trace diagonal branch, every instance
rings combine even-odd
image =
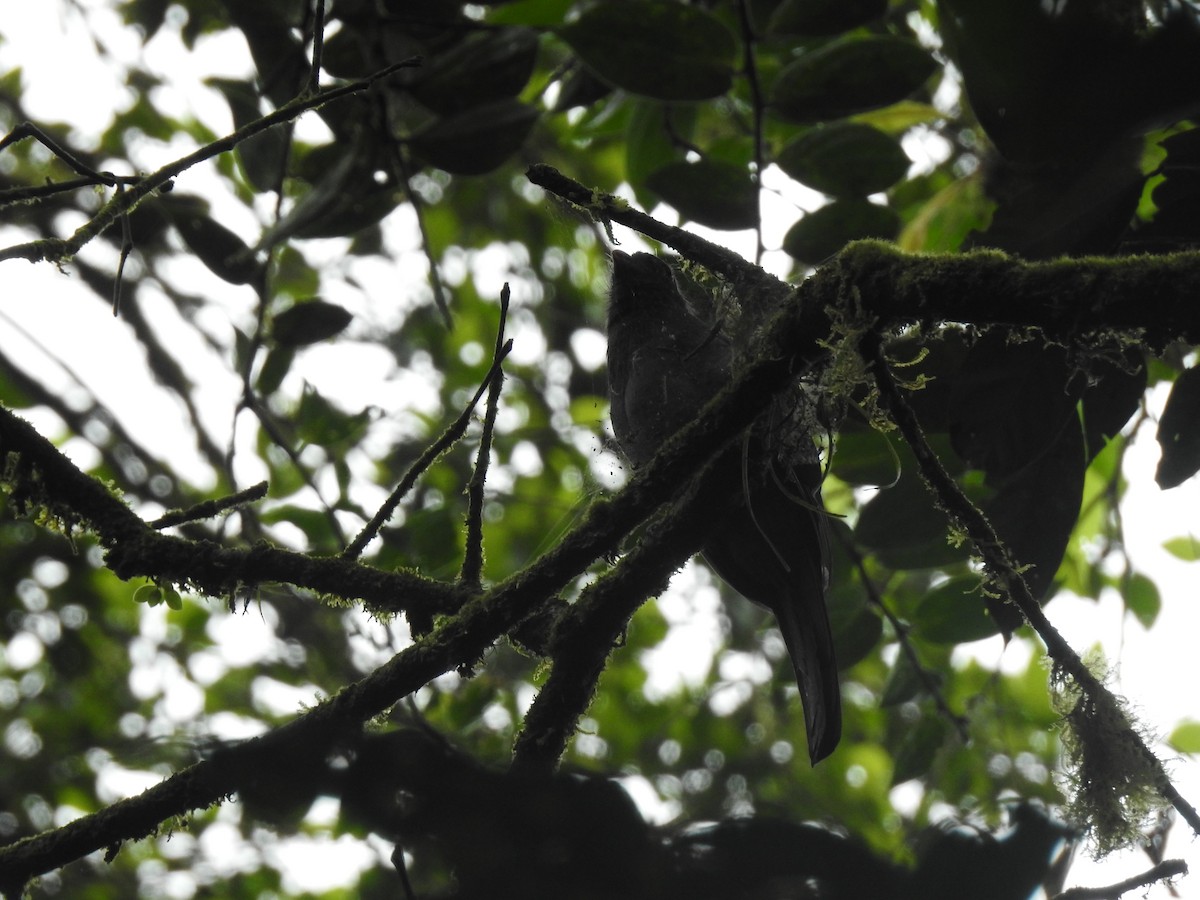
[[[270,113],[217,140],[212,142],[148,175],[115,196],[69,238],[42,239],[12,246],[0,251],[0,260],[25,259],[34,262],[40,261],[63,262],[73,257],[83,246],[102,233],[122,216],[132,210],[146,197],[197,164],[231,150],[244,141],[277,125],[289,122],[304,113],[351,94],[365,91],[381,80],[402,69],[421,65],[421,57],[413,57],[390,65],[366,78],[298,97]]]
[[[0,850],[0,886],[5,888],[119,841],[143,837],[157,822],[218,801],[237,788],[233,774],[269,741],[290,747],[321,739],[384,712],[399,699],[451,669],[472,665],[499,636],[515,630],[598,558],[615,552],[623,536],[677,494],[677,486],[688,481],[716,452],[743,432],[793,379],[788,344],[812,351],[827,326],[824,313],[796,305],[771,324],[760,351],[744,370],[616,496],[595,500],[577,525],[548,553],[486,594],[468,598],[458,613],[374,672],[292,722],[222,756],[221,772],[213,761],[200,762],[139,797]],[[9,461],[6,471],[18,509],[38,504],[67,519],[67,525],[94,529],[108,549],[107,564],[120,578],[143,573],[146,558],[169,556],[166,577],[198,584],[223,584],[248,572],[345,596],[361,592],[353,577],[412,591],[424,584],[417,576],[379,572],[342,559],[314,559],[264,546],[241,552],[157,534],[97,481],[83,474],[23,420],[0,408],[0,457]]]
[[[1089,704],[1112,727],[1122,727],[1124,734],[1107,736],[1106,740],[1122,740],[1134,748],[1141,761],[1151,772],[1155,786],[1189,824],[1195,833],[1200,834],[1200,815],[1177,791],[1159,760],[1120,711],[1120,705],[1048,619],[1021,574],[1020,565],[1011,555],[984,514],[970,500],[946,470],[926,439],[915,414],[889,370],[880,334],[873,332],[862,340],[862,355],[872,370],[878,390],[895,423],[914,453],[922,473],[950,518],[969,536],[992,579],[1041,637],[1056,667],[1070,676]]]

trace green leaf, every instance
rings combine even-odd
[[[412,137],[410,143],[415,152],[430,164],[453,174],[466,175],[481,175],[493,171],[520,148],[539,117],[538,109],[511,98],[438,119]]]
[[[1162,606],[1161,596],[1156,584],[1147,576],[1134,572],[1125,581],[1124,601],[1126,607],[1147,630],[1154,625]]]
[[[879,491],[862,507],[855,529],[855,539],[891,568],[930,568],[948,565],[965,560],[970,552],[966,547],[953,545],[948,538],[949,524],[945,513],[935,506],[931,494],[912,463],[905,466],[898,482],[893,486]]]
[[[314,344],[332,337],[341,332],[352,320],[352,314],[338,305],[315,299],[298,303],[276,316],[272,324],[272,336],[276,343],[285,347],[295,347]]]
[[[1178,752],[1189,753],[1200,753],[1200,722],[1187,720],[1176,726],[1167,739],[1167,743]]]
[[[236,234],[190,204],[181,204],[173,198],[173,202],[164,205],[186,246],[217,276],[230,283],[239,285],[246,284],[255,278],[261,267],[250,247]]]
[[[835,454],[832,459],[831,471],[838,479],[850,485],[861,487],[865,486],[886,488],[896,483],[900,476],[900,459],[889,438],[880,432],[866,427],[838,434]]]
[[[980,178],[965,178],[952,181],[927,200],[905,227],[898,239],[900,248],[913,252],[953,252],[958,250],[972,231],[985,229],[993,203],[986,195]]]
[[[1179,374],[1172,387],[1162,414],[1157,432],[1157,440],[1161,448],[1161,456],[1155,478],[1161,488],[1168,489],[1178,486],[1200,471],[1200,367],[1194,367]]]
[[[881,707],[893,707],[912,700],[926,688],[922,675],[906,654],[902,652],[898,655],[879,700]]]
[[[733,35],[717,18],[697,8],[670,2],[651,1],[633,4],[621,2],[601,2],[590,8],[576,20],[558,29],[557,33],[592,70],[614,85],[636,94],[671,101],[705,100],[725,94],[732,84],[733,64],[737,46]]]
[[[715,229],[734,230],[753,228],[758,222],[757,190],[746,168],[718,161],[702,160],[695,163],[680,162],[667,165],[652,174],[647,180],[647,186],[688,219]]]
[[[848,621],[840,625],[833,621],[836,656],[839,669],[845,670],[868,656],[878,643],[883,631],[883,624],[880,615],[872,609],[864,607]],[[836,619],[835,615],[831,614],[831,619]]]
[[[935,757],[945,743],[948,726],[939,716],[925,716],[913,727],[908,729],[896,752],[892,780],[893,786],[924,775],[930,771]]]
[[[898,215],[890,208],[859,199],[838,200],[804,216],[789,229],[783,240],[783,249],[804,264],[816,266],[833,256],[851,241],[868,238],[892,240],[899,234],[900,222]]]
[[[943,118],[943,114],[930,104],[911,100],[903,100],[880,109],[865,111],[852,117],[852,121],[872,126],[889,135],[899,135],[916,125],[925,124],[932,124]]]
[[[312,187],[299,196],[294,206],[260,240],[260,247],[273,247],[295,237],[312,238],[347,236],[378,222],[395,209],[403,195],[403,189],[385,179],[381,181],[375,149],[362,139],[349,142],[338,142],[307,148],[295,154],[295,184],[307,183]]]
[[[979,575],[971,574],[955,578],[930,592],[920,604],[914,616],[915,631],[919,637],[932,643],[945,644],[967,643],[991,637],[999,632],[999,625],[987,612],[980,590]]]
[[[269,396],[277,390],[290,369],[295,357],[295,350],[291,347],[274,347],[268,351],[264,362],[257,376],[255,383],[256,389],[264,396]]]
[[[274,127],[239,143],[235,151],[247,182],[259,191],[268,191],[277,187],[281,180],[288,153],[288,141],[286,132],[283,127]],[[235,127],[240,128],[261,117],[260,94],[251,83],[240,80],[220,78],[210,78],[204,83],[222,92],[233,116]]]
[[[430,66],[421,70],[422,79],[409,88],[414,97],[428,108],[440,114],[452,114],[516,96],[528,83],[537,55],[537,33],[531,29],[515,27],[474,34],[432,60]]]
[[[887,0],[783,0],[771,16],[768,27],[770,32],[777,34],[791,34],[809,36],[826,36],[838,34],[856,28],[882,16],[887,8]]]
[[[355,414],[349,414],[339,409],[310,385],[306,385],[295,416],[298,437],[302,442],[327,448],[353,443],[360,438],[370,421],[370,410],[364,410]]]
[[[332,534],[330,523],[327,514],[318,510],[293,504],[282,504],[260,512],[262,521],[269,524],[284,522],[297,526],[315,546],[326,546],[330,541]]]
[[[1200,559],[1200,543],[1193,537],[1177,537],[1164,542],[1163,546],[1166,551],[1179,559],[1189,562],[1194,562]]]
[[[839,41],[806,53],[781,71],[771,91],[770,104],[784,119],[804,124],[841,118],[901,101],[917,90],[939,68],[930,54],[914,42],[891,36],[873,36]]]
[[[607,399],[596,395],[584,395],[573,398],[570,405],[571,420],[575,425],[590,426],[595,426],[603,420],[608,403]]]
[[[910,167],[910,160],[896,140],[869,126],[847,122],[840,122],[810,130],[787,144],[777,156],[776,162],[788,175],[823,193],[844,197],[861,197],[884,190],[902,178]]]
[[[517,0],[490,8],[487,20],[495,24],[513,24],[531,26],[541,28],[550,28],[561,23],[575,4],[575,0]]]
[[[682,151],[679,146],[679,140],[691,141],[697,118],[695,106],[672,106],[653,101],[637,100],[632,103],[629,123],[626,130],[625,165],[627,179],[636,186],[645,182],[652,173],[678,160]]]
[[[133,595],[133,601],[136,603],[143,603],[153,607],[162,601],[162,592],[158,585],[151,583],[143,585],[136,589]]]

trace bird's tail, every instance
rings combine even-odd
[[[842,724],[840,687],[830,624],[824,604],[824,590],[815,590],[798,579],[791,589],[795,591],[789,602],[777,606],[774,611],[792,662],[803,705],[810,759],[813,765],[831,754],[840,740]]]

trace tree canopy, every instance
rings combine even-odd
[[[0,75],[0,274],[32,263],[41,294],[0,300],[0,722],[0,891],[9,897],[976,897],[1118,897],[1187,872],[1162,852],[1172,826],[1200,835],[1200,816],[1171,779],[1200,745],[1186,708],[1164,745],[1110,687],[1110,661],[1055,630],[1055,596],[1120,596],[1133,627],[1154,629],[1162,607],[1159,585],[1126,554],[1124,457],[1136,433],[1158,428],[1160,489],[1176,488],[1200,470],[1192,344],[1200,343],[1200,12],[1190,0],[520,0],[464,4],[450,0],[130,0],[63,7],[122,86],[100,131],[28,111],[30,81],[18,67]],[[804,403],[815,409],[833,558],[829,605],[845,709],[840,745],[812,768],[797,693],[776,623],[691,559],[716,523],[696,486],[709,463],[761,421]],[[734,346],[727,386],[635,473],[612,439],[603,346],[610,248],[649,244],[671,260],[680,286]],[[1144,875],[1071,891],[1074,845],[1098,854],[1143,845]],[[89,350],[127,378],[118,415],[72,355],[85,327]],[[206,57],[217,46],[239,61],[195,84],[160,60]],[[57,311],[44,342],[19,324],[22,304]],[[1170,391],[1157,422],[1146,398]]]

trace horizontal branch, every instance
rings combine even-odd
[[[126,580],[140,576],[191,587],[212,596],[231,596],[235,590],[267,583],[280,583],[352,600],[362,600],[369,610],[378,614],[412,608],[430,614],[456,609],[462,602],[461,590],[406,571],[385,571],[338,557],[319,557],[261,544],[248,548],[230,548],[210,541],[186,539],[161,533],[130,510],[120,498],[80,469],[24,420],[0,406],[0,461],[14,453],[6,477],[10,480],[15,504],[41,507],[55,517],[66,531],[81,529],[94,533],[107,551],[105,563],[118,577]]]
[[[1045,262],[1027,262],[992,249],[950,254],[909,254],[886,242],[862,241],[849,244],[795,289],[802,303],[821,309],[860,309],[884,328],[911,323],[952,323],[1039,328],[1060,338],[1117,331],[1132,335],[1156,352],[1175,339],[1200,344],[1200,252],[1147,256],[1067,258]],[[731,251],[631,208],[623,199],[589,189],[546,165],[534,165],[526,173],[531,182],[584,209],[603,222],[617,222],[661,242],[736,283],[748,281],[777,295],[791,289]]]
[[[913,255],[885,242],[867,241],[850,244],[801,288],[804,292],[812,284],[813,302],[824,303],[856,298],[863,309],[888,324],[915,322],[1035,327],[1061,338],[1119,331],[1137,337],[1152,350],[1158,351],[1173,340],[1200,343],[1200,253],[1190,252],[1150,256],[1065,258],[1046,262],[1026,262],[993,250],[937,255]]]

